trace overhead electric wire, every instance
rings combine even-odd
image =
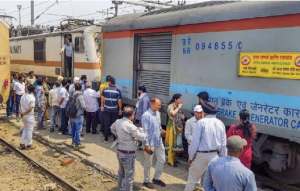
[[[74,17],[74,12],[72,0],[70,0],[71,2],[72,12]]]
[[[43,14],[53,6],[58,3],[58,0],[55,1],[55,2],[44,11],[33,20],[35,21],[36,20]]]
[[[48,1],[42,2],[38,4],[34,5],[34,7],[48,2],[52,2],[49,0]],[[31,6],[27,7],[20,10],[24,10],[32,7]],[[14,11],[7,14],[10,14],[20,11],[18,10],[16,11]]]

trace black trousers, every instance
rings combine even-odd
[[[110,128],[113,123],[118,119],[118,113],[108,112],[104,112],[103,115],[104,125],[104,129],[105,141],[108,141],[108,138],[111,131]],[[114,139],[115,141],[115,137],[114,135]]]
[[[66,57],[67,59],[67,63],[68,77],[72,77],[72,57]]]
[[[96,133],[97,131],[97,113],[95,112],[86,112],[86,132],[91,132],[91,126],[92,128],[92,133]]]

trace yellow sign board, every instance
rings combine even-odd
[[[239,76],[247,76],[258,77],[273,78],[296,79],[300,79],[300,53],[292,52],[283,53],[275,52],[241,52],[239,55]]]

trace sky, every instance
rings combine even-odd
[[[96,11],[103,11],[107,12],[107,8],[109,11],[108,17],[112,17],[115,10],[108,8],[114,7],[111,0],[99,0],[95,1],[88,0],[84,1],[74,0],[58,0],[58,4],[55,0],[34,0],[34,18],[38,17],[34,22],[34,24],[43,25],[58,26],[61,20],[67,18],[67,16],[82,19],[95,19],[96,22],[102,20],[102,13]],[[12,21],[15,27],[19,24],[19,15],[17,5],[22,5],[21,14],[21,24],[26,26],[31,24],[31,1],[27,0],[15,1],[0,0],[0,15],[4,15],[4,14],[12,16],[17,19]],[[127,14],[137,12],[144,12],[145,8],[141,6],[138,6],[126,4],[119,5],[119,14]],[[187,3],[195,3],[203,1],[203,0],[191,0]],[[178,0],[173,0],[173,4],[177,4]],[[137,2],[142,2],[142,0],[130,0]],[[160,2],[166,2],[171,0],[160,0]],[[105,13],[103,16],[105,19],[107,16]],[[45,9],[50,8],[47,10]]]

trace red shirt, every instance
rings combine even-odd
[[[232,125],[229,129],[227,133],[227,138],[231,136],[237,135],[246,140],[247,141],[247,145],[243,147],[243,152],[239,158],[242,164],[246,167],[250,169],[251,168],[252,152],[252,143],[253,139],[251,137],[249,138],[245,138],[243,134],[243,130],[241,129],[236,129],[237,125]],[[256,128],[253,124],[252,126],[254,129],[256,135]]]

